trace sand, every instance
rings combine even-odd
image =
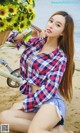
[[[77,70],[80,69],[80,60],[79,58],[75,58],[75,63],[76,69],[73,76],[73,98],[71,103],[66,103],[67,107],[67,111],[65,127],[67,130],[71,130],[76,132],[74,133],[80,133],[80,71]],[[21,100],[22,98],[22,96],[20,92],[19,93],[19,88],[12,88],[7,85],[6,78],[5,78],[1,76],[0,77],[0,112],[4,111],[4,110],[8,109],[16,102]],[[10,67],[14,70],[17,68],[19,68],[19,62],[21,54],[23,50],[24,49],[22,49],[18,51],[16,48],[12,47],[2,47],[4,48],[0,48],[0,58],[2,58],[7,61]],[[8,72],[8,71],[4,66],[0,65],[0,70],[3,70]],[[12,133],[11,131],[10,133]]]

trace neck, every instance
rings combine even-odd
[[[57,49],[57,38],[50,38],[52,37],[49,38],[48,36],[47,41],[45,45],[51,47],[55,49],[56,47]]]

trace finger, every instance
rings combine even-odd
[[[42,39],[46,37],[45,31],[43,29],[42,32],[40,34],[40,38]]]
[[[38,38],[40,38],[40,32],[38,30],[37,33]]]

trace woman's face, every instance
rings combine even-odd
[[[46,33],[48,37],[57,37],[57,38],[62,35],[63,35],[63,33],[65,25],[65,17],[61,15],[55,15],[51,17],[47,23],[46,28]]]

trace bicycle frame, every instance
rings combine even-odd
[[[16,82],[18,82],[20,84],[21,83],[21,79],[17,77],[19,76],[15,75],[17,74],[13,75],[11,74],[13,71],[5,60],[1,59],[0,60],[0,64],[1,64],[7,68],[10,73],[6,72],[2,70],[0,70],[0,75],[6,78],[9,78]]]

